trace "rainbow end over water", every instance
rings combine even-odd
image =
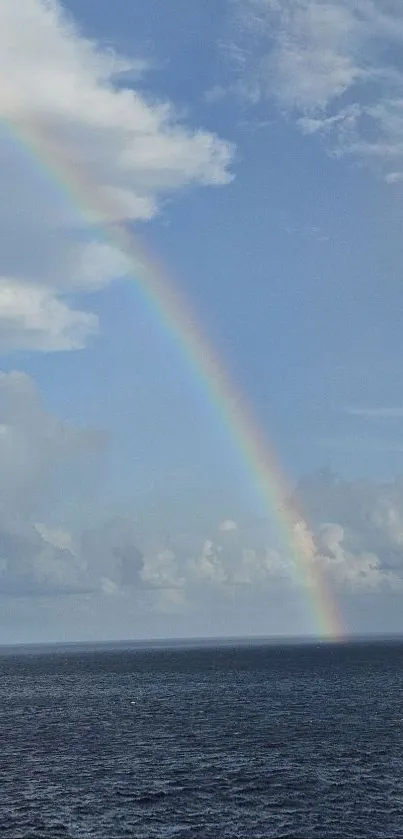
[[[44,177],[68,200],[75,213],[91,228],[95,226],[101,238],[121,251],[126,258],[130,276],[154,311],[157,325],[169,333],[192,372],[202,387],[206,398],[213,406],[233,444],[234,452],[256,488],[264,508],[276,523],[279,538],[285,554],[288,558],[308,611],[313,634],[339,641],[348,634],[341,618],[335,598],[316,556],[312,538],[303,516],[290,507],[288,502],[291,492],[277,459],[274,449],[254,418],[251,408],[231,381],[220,359],[213,350],[189,305],[178,291],[162,265],[140,245],[124,221],[120,221],[120,208],[106,190],[93,183],[73,158],[71,150],[59,138],[55,139],[47,128],[27,120],[8,120],[1,123],[13,143],[18,145],[34,166],[41,169]]]

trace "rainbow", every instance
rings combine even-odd
[[[238,454],[251,477],[265,508],[275,519],[281,543],[287,554],[306,601],[316,635],[337,640],[346,635],[334,597],[314,555],[314,548],[309,529],[301,515],[287,503],[290,491],[273,449],[263,434],[244,399],[230,380],[221,361],[214,352],[184,297],[180,295],[164,269],[137,241],[123,221],[110,221],[119,217],[119,207],[95,185],[88,178],[78,167],[61,141],[52,137],[49,131],[31,121],[3,119],[1,125],[11,141],[32,157],[47,179],[60,190],[88,225],[95,226],[105,242],[119,249],[127,260],[132,278],[137,284],[144,298],[152,307],[162,328],[168,332],[201,383],[207,400],[212,403],[224,424]]]

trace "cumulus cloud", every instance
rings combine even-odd
[[[0,9],[0,52],[3,64],[0,68],[5,81],[0,96],[0,111],[4,117],[14,122],[39,127],[43,134],[58,139],[73,160],[85,165],[86,179],[116,199],[117,208],[121,200],[120,190],[133,198],[134,214],[138,215],[135,198],[154,201],[161,190],[182,186],[192,181],[222,184],[229,180],[227,169],[231,156],[231,149],[211,133],[200,131],[192,132],[179,124],[171,106],[166,103],[148,102],[132,89],[115,88],[113,82],[116,72],[130,63],[100,48],[81,34],[57,1],[29,0],[21,6],[7,0]],[[129,201],[123,201],[124,214],[127,218]],[[144,209],[139,214],[144,218]]]
[[[397,477],[393,482],[384,483],[368,480],[344,480],[327,469],[303,478],[298,489],[298,494],[303,500],[308,517],[313,524],[313,536],[317,555],[325,571],[340,585],[352,589],[389,588],[402,590],[403,581],[403,481]]]
[[[189,580],[224,590],[231,588],[244,587],[274,593],[281,585],[283,593],[304,584],[308,587],[318,574],[324,577],[338,595],[388,591],[403,592],[403,482],[399,480],[386,484],[368,481],[346,481],[325,470],[303,478],[297,490],[298,505],[290,498],[290,508],[304,507],[309,525],[296,515],[288,546],[273,548],[273,535],[268,527],[263,533],[257,528],[238,526],[236,530],[223,530],[221,524],[213,537],[205,540],[191,561],[187,563]],[[300,571],[305,564],[307,568],[306,575]]]
[[[318,559],[322,572],[329,575],[339,588],[346,588],[352,591],[366,591],[388,589],[403,591],[403,578],[382,566],[382,561],[374,552],[366,550],[354,552],[348,549],[345,543],[344,528],[337,524],[326,524],[321,526],[317,537],[318,549]]]
[[[221,185],[230,181],[229,167],[233,154],[231,146],[208,131],[188,127],[180,121],[172,104],[139,94],[133,86],[144,67],[99,46],[84,36],[57,0],[27,0],[22,4],[6,0],[0,6],[0,71],[3,79],[0,95],[0,163],[4,174],[1,190],[5,198],[0,207],[0,312],[1,349],[63,350],[80,348],[97,327],[95,316],[70,309],[67,292],[93,290],[127,273],[129,265],[118,249],[91,236],[87,222],[146,221],[154,216],[167,194],[191,185]],[[73,214],[71,201],[56,192],[34,163],[36,153],[49,169],[51,182],[56,171],[83,207],[86,223]],[[85,234],[73,230],[79,226],[86,228]]]
[[[211,540],[205,540],[200,552],[196,559],[190,563],[191,569],[197,578],[214,583],[226,583],[228,580],[228,573],[221,559],[222,546],[214,544]]]
[[[350,154],[381,169],[388,183],[400,183],[403,171],[403,148],[401,139],[403,124],[403,67],[401,59],[403,40],[403,8],[397,0],[371,0],[363,5],[350,0],[250,0],[238,4],[238,67],[244,90],[253,89],[255,99],[273,98],[281,108],[294,116],[304,133],[322,133],[331,151],[338,154]]]
[[[185,529],[162,537],[140,530],[133,519],[122,517],[107,518],[103,524],[81,533],[71,533],[56,521],[47,519],[49,494],[61,483],[64,495],[69,492],[64,473],[74,463],[74,480],[81,481],[83,458],[101,452],[106,440],[98,431],[76,428],[62,421],[47,409],[33,380],[25,374],[16,372],[0,374],[0,594],[14,596],[88,595],[149,604],[151,610],[175,614],[216,598],[241,597],[247,592],[274,597],[281,590],[283,598],[291,597],[301,587],[295,565],[295,551],[285,545],[277,547],[269,522],[251,521],[245,524],[230,518],[223,519],[204,537]],[[324,575],[342,598],[345,593],[403,592],[403,480],[398,478],[387,483],[364,480],[344,480],[327,470],[304,477],[297,489],[298,503],[302,505],[310,525],[295,515],[293,536],[289,539],[310,565]],[[290,498],[290,508],[298,506]]]
[[[95,315],[73,310],[49,288],[13,279],[0,277],[0,351],[24,350],[37,351],[55,351],[80,349],[84,347],[90,335],[97,331],[98,320]]]
[[[156,590],[157,591],[182,589],[186,583],[184,566],[182,567],[174,551],[166,545],[151,537],[145,539],[138,531],[133,521],[124,517],[117,516],[105,521],[102,525],[84,533],[81,538],[81,554],[86,565],[88,578],[94,590],[98,589],[100,580],[102,590],[109,595],[132,594],[136,591]]]
[[[185,583],[185,579],[181,573],[174,551],[169,548],[165,548],[153,554],[148,554],[145,558],[144,565],[141,574],[142,579],[144,583],[161,588],[168,589],[174,589],[182,587]]]
[[[255,532],[249,528],[245,529],[239,526],[223,528],[221,523],[213,538],[207,538],[187,564],[189,577],[201,583],[222,587],[245,587],[265,585],[269,588],[278,582],[291,577],[291,567],[288,556],[273,549],[269,534],[266,535],[267,542],[263,542],[260,531]]]

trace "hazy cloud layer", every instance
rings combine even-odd
[[[57,0],[3,0],[0,6],[0,71],[3,80],[0,91],[0,164],[2,171],[0,214],[0,351],[22,349],[53,351],[81,348],[97,328],[95,316],[69,308],[66,292],[93,290],[127,273],[127,263],[118,250],[73,229],[97,219],[96,207],[104,220],[146,221],[156,214],[165,195],[193,184],[218,185],[228,183],[232,148],[209,131],[193,130],[180,122],[172,105],[122,87],[123,71],[134,70],[134,80],[144,68],[116,55],[83,36]],[[72,209],[74,203],[82,206],[82,217]],[[56,186],[60,173],[60,191]]]
[[[81,430],[73,427],[48,411],[32,378],[22,372],[16,371],[9,373],[0,373],[0,506],[12,513],[28,513],[38,508],[38,502],[49,480],[57,475],[57,466],[72,466],[77,458],[99,451],[105,445],[105,435],[97,430]]]
[[[237,3],[236,34],[230,55],[237,68],[238,80],[237,88],[254,103],[268,99],[276,101],[280,110],[294,117],[303,133],[322,133],[331,153],[351,155],[380,169],[388,182],[397,184],[402,181],[403,165],[402,131],[403,127],[403,8],[398,0],[372,0],[359,4],[350,0],[262,0],[249,0]]]
[[[80,481],[82,477],[82,460],[99,452],[105,444],[104,435],[97,431],[78,429],[62,421],[47,410],[35,384],[29,376],[17,371],[9,373],[0,373],[0,593],[17,596],[76,592],[88,588],[84,561],[75,548],[73,537],[61,529],[37,522],[37,518],[47,509],[50,491],[56,497],[61,484],[67,492],[66,471],[75,471],[75,480]]]

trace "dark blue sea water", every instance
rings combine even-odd
[[[268,646],[176,649],[58,650],[26,654],[7,651],[0,655],[0,835],[3,839],[113,837],[233,839],[265,837],[403,837],[403,645],[400,641],[342,645]]]

